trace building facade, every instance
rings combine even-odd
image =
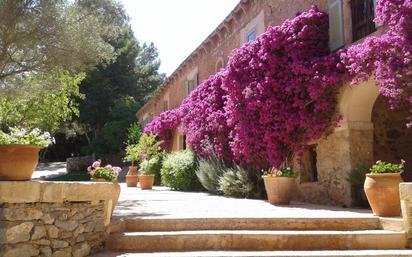
[[[403,126],[409,110],[401,110],[395,113],[389,112],[385,102],[379,94],[379,90],[372,78],[368,81],[356,86],[343,86],[338,99],[338,111],[342,118],[341,125],[326,137],[310,144],[301,163],[295,163],[294,168],[299,172],[297,199],[308,202],[346,206],[351,206],[354,202],[354,189],[348,181],[349,174],[377,160],[396,162],[403,158],[408,162],[412,162],[412,156],[410,146],[412,142],[412,132]],[[381,34],[386,29],[373,22],[375,1],[370,0],[242,0],[222,22],[185,60],[169,77],[150,100],[138,111],[137,118],[143,126],[162,112],[179,107],[181,103],[199,83],[226,65],[231,51],[261,34],[270,26],[280,25],[285,19],[292,18],[299,12],[308,10],[312,4],[316,4],[319,9],[329,14],[330,36],[330,49],[334,51],[361,41],[366,37]],[[186,149],[185,136],[177,129],[173,136],[172,150]],[[412,172],[408,166],[403,179],[412,180]]]

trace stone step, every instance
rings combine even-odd
[[[327,250],[325,251],[213,251],[191,252],[172,252],[150,253],[135,253],[113,252],[104,252],[93,255],[90,257],[408,257],[412,256],[412,250],[343,250],[335,251]]]
[[[375,217],[366,217],[364,218],[212,218],[202,219],[198,218],[188,219],[127,219],[120,223],[119,222],[113,223],[112,232],[157,231],[171,231],[194,230],[342,230],[346,230],[350,231],[355,230],[376,230],[381,229],[379,218]]]
[[[296,250],[344,250],[367,249],[403,249],[406,245],[406,237],[404,232],[400,232],[380,230],[344,231],[277,231],[265,230],[261,231],[255,230],[222,230],[218,231],[208,230],[198,230],[194,231],[130,232],[111,234],[106,244],[109,250],[130,250],[140,252],[185,251],[205,251],[220,250],[253,251]]]

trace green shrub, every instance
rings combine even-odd
[[[196,158],[193,152],[186,150],[168,154],[165,158],[161,170],[162,181],[164,185],[177,190],[187,191],[192,190],[196,190],[200,189],[200,184],[195,172],[197,164],[196,163]]]
[[[227,168],[224,162],[220,160],[213,154],[209,159],[200,158],[197,169],[196,170],[196,174],[202,186],[207,190],[212,193],[220,193],[219,186],[219,180],[223,175],[226,168]]]
[[[242,198],[252,198],[257,197],[260,193],[261,189],[259,189],[254,185],[257,184],[253,181],[251,172],[245,169],[238,165],[234,165],[234,166],[226,169],[223,175],[219,180],[219,190],[222,191],[225,196],[235,197]]]
[[[156,185],[160,185],[161,177],[161,172],[163,156],[159,154],[159,155],[152,157],[153,158],[143,160],[140,164],[140,168],[142,176],[143,175],[155,175],[155,180],[154,184]]]

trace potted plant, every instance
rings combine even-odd
[[[52,143],[52,138],[48,132],[43,132],[36,128],[30,131],[26,131],[25,129],[14,127],[16,128],[10,128],[10,132],[7,133],[0,131],[0,180],[14,180],[18,181],[25,180],[30,180],[35,169],[38,163],[40,149],[45,148]]]
[[[131,162],[131,166],[129,166],[128,172],[125,178],[127,187],[136,187],[138,182],[138,168],[136,164],[140,160],[141,156],[141,148],[138,144],[140,140],[142,131],[140,126],[138,123],[134,123],[128,128],[127,143],[126,141],[127,146],[125,151],[126,153],[125,160]]]
[[[126,153],[125,160],[129,161],[131,162],[131,166],[129,166],[128,172],[126,176],[125,177],[127,187],[136,187],[138,182],[138,167],[134,164],[141,158],[140,155],[140,150],[138,145],[130,145],[126,147]]]
[[[88,172],[91,177],[92,182],[93,181],[100,182],[117,182],[117,178],[121,172],[121,168],[119,167],[114,167],[109,164],[104,167],[101,166],[101,161],[99,160],[95,161],[92,165],[88,167]]]
[[[140,188],[143,190],[148,189],[152,189],[155,180],[155,176],[158,170],[160,170],[161,166],[162,159],[160,155],[159,156],[155,155],[157,156],[153,156],[149,159],[146,159],[141,162],[140,166],[141,174],[140,173],[139,178]]]
[[[264,173],[262,177],[264,181],[265,188],[267,193],[268,199],[271,204],[289,204],[295,187],[296,179],[296,173],[289,167],[282,167],[278,169],[276,168],[272,168],[268,171]]]
[[[161,156],[163,151],[160,146],[162,142],[158,142],[155,135],[143,134],[140,138],[137,144],[133,145],[129,145],[126,149],[126,154],[125,159],[131,161],[133,165],[135,161],[140,161],[142,175],[138,175],[137,168],[136,170],[136,174],[140,183],[141,189],[143,183],[143,189],[151,189],[153,185],[152,179],[154,182],[154,174],[156,174],[156,163],[161,163]],[[139,180],[141,179],[145,180],[142,182]]]
[[[400,164],[386,163],[387,162],[378,161],[369,169],[370,173],[366,174],[364,189],[369,203],[374,214],[380,216],[399,216],[401,211],[400,205],[399,184],[403,181],[400,175],[403,171],[405,161],[402,159]]]
[[[101,160],[97,160],[90,166],[87,169],[92,181],[95,182],[113,182],[113,186],[115,187],[115,192],[112,198],[112,213],[118,201],[120,194],[120,186],[117,179],[121,171],[121,167],[114,167],[110,165],[110,164],[103,167],[101,165]]]

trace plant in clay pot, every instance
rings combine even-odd
[[[30,131],[26,131],[25,129],[15,127],[9,129],[10,133],[6,133],[0,130],[0,180],[30,180],[35,169],[38,163],[40,149],[45,148],[54,141],[49,132],[43,132],[36,128]]]
[[[370,173],[366,174],[364,189],[369,203],[374,214],[380,216],[399,216],[401,212],[399,190],[399,184],[403,181],[400,175],[403,171],[405,161],[402,159],[400,164],[386,163],[387,162],[378,161],[369,169]]]
[[[155,178],[154,171],[153,167],[157,165],[158,160],[157,158],[153,158],[148,160],[147,159],[142,162],[140,166],[141,168],[139,178],[140,187],[142,190],[151,189],[153,188]]]
[[[101,165],[101,161],[99,160],[95,161],[92,165],[88,167],[88,172],[91,177],[92,182],[93,181],[106,182],[117,182],[117,178],[119,175],[121,171],[121,167],[114,167],[110,165],[110,164],[103,167]]]
[[[129,168],[128,172],[126,176],[126,180],[127,186],[131,186],[136,187],[139,179],[138,174],[138,168],[135,164],[140,161],[141,162],[145,160],[159,155],[162,151],[160,147],[161,142],[157,142],[155,135],[151,135],[143,134],[138,140],[137,144],[131,144],[126,147],[126,153],[125,160],[129,161],[133,164]]]
[[[101,160],[97,160],[90,166],[87,169],[92,181],[97,182],[113,182],[113,185],[115,189],[115,194],[113,194],[112,199],[112,213],[118,201],[120,194],[120,186],[117,180],[118,177],[121,171],[121,167],[113,167],[113,166],[109,164],[103,167],[101,165]]]
[[[296,182],[296,174],[291,167],[287,166],[284,164],[279,168],[272,168],[265,172],[262,177],[264,181],[265,187],[267,193],[268,199],[271,204],[289,204],[291,200],[295,186]]]

